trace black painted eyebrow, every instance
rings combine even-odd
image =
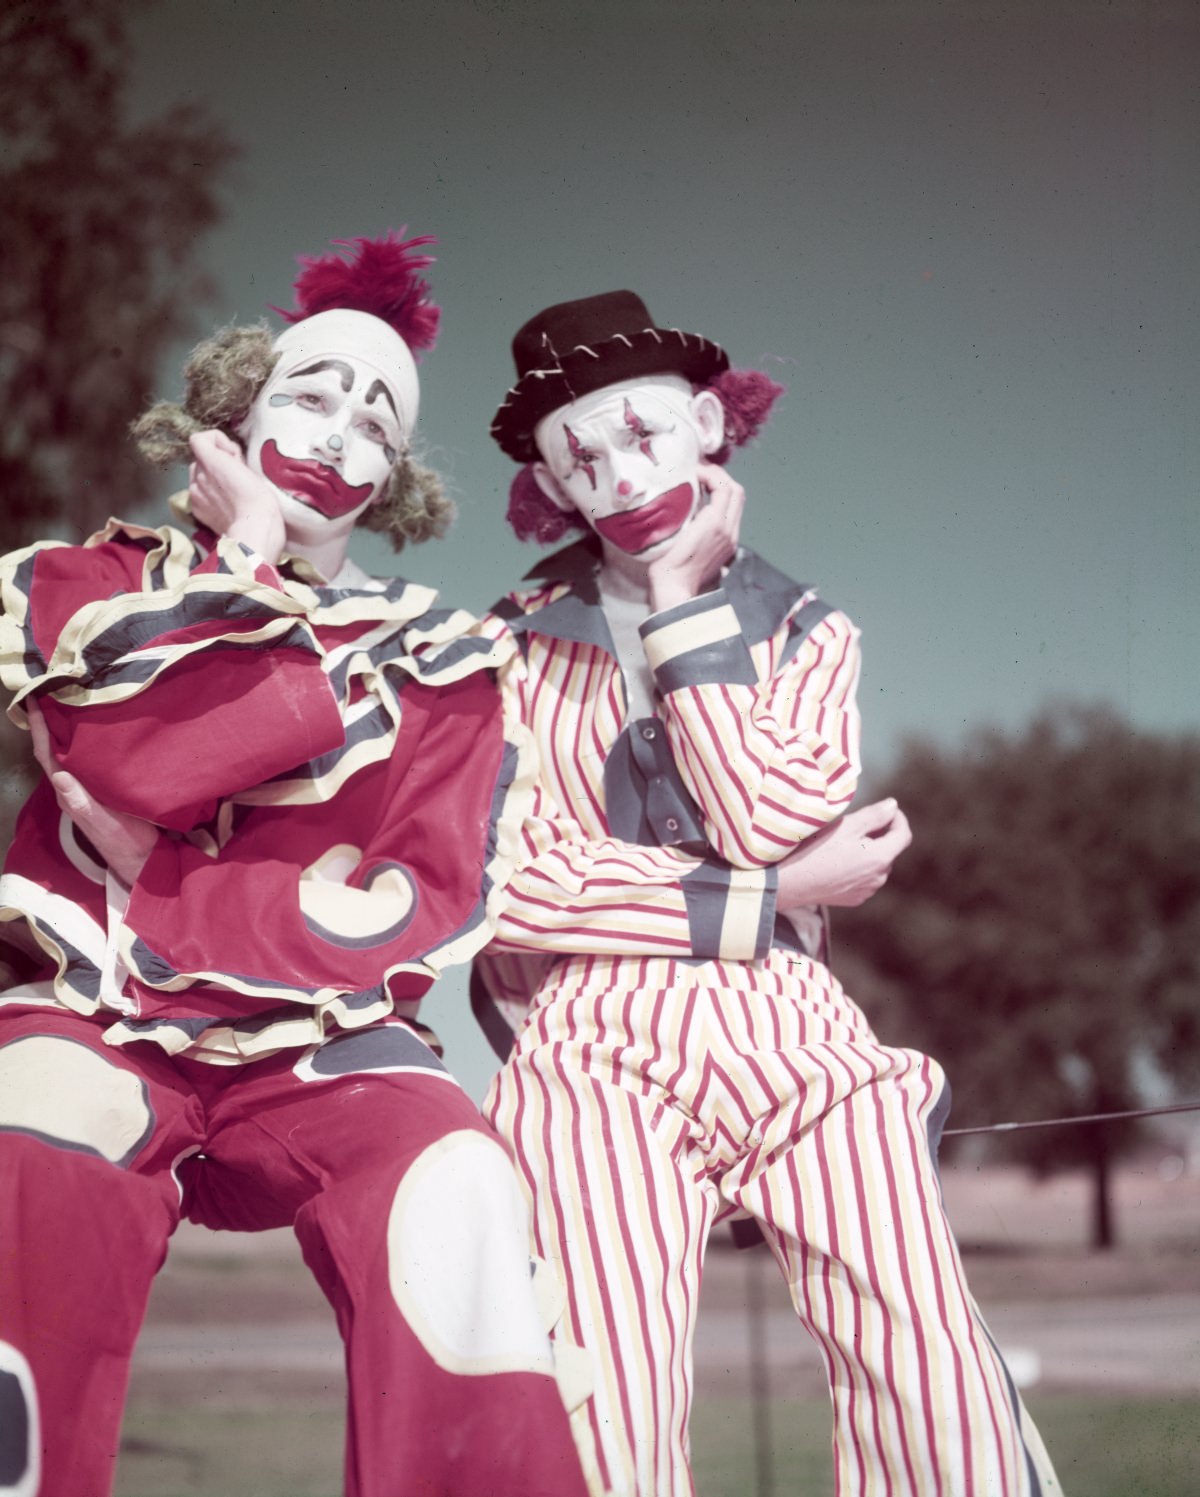
[[[353,386],[355,377],[353,368],[346,362],[336,359],[318,361],[311,365],[292,371],[289,377],[296,377],[318,373],[331,369],[338,373],[343,391],[348,393]]]
[[[365,400],[366,404],[372,404],[378,394],[382,393],[391,407],[395,418],[399,421],[399,414],[389,389],[383,381],[376,379],[367,390]]]

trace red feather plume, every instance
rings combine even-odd
[[[369,313],[390,324],[414,353],[435,347],[441,312],[430,298],[430,287],[420,272],[435,261],[433,256],[414,252],[421,246],[437,242],[429,235],[403,240],[403,228],[376,239],[361,237],[333,242],[348,254],[335,252],[322,256],[300,256],[299,261],[303,268],[294,285],[297,311],[276,310],[291,324],[327,310],[348,309]]]

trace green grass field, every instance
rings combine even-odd
[[[1026,1399],[1056,1465],[1066,1497],[1197,1497],[1200,1492],[1200,1399],[1101,1398],[1047,1394]],[[700,1497],[757,1497],[755,1454],[751,1443],[749,1406],[741,1400],[710,1400],[698,1405],[693,1422],[693,1458]],[[815,1402],[794,1405],[781,1400],[770,1407],[770,1429],[772,1437],[771,1497],[833,1497],[828,1408]]]
[[[1200,1179],[1128,1170],[1119,1179],[1123,1244],[1110,1254],[1085,1248],[1086,1188],[1075,1178],[1034,1185],[1017,1172],[961,1170],[943,1178],[963,1239],[979,1245],[969,1254],[970,1281],[989,1313],[1008,1303],[1074,1305],[1095,1332],[1025,1395],[1058,1468],[1066,1497],[1200,1497],[1200,1392],[1170,1395],[1158,1375],[1115,1382],[1116,1357],[1101,1380],[1088,1359],[1135,1339],[1143,1358],[1128,1365],[1175,1374],[1179,1387],[1195,1390],[1192,1321],[1200,1302]],[[137,1362],[117,1473],[116,1497],[341,1497],[344,1382],[332,1320],[288,1233],[247,1238],[182,1230],[153,1295],[147,1329],[170,1333],[152,1358]],[[698,1497],[832,1497],[829,1407],[815,1355],[793,1373],[777,1364],[771,1374],[772,1391],[793,1390],[769,1405],[770,1486],[759,1484],[744,1339],[734,1336],[715,1357],[700,1358],[692,1429]],[[701,1315],[743,1310],[756,1272],[767,1308],[790,1319],[787,1297],[768,1262],[717,1248],[708,1255]],[[207,1351],[199,1332],[223,1326],[250,1332],[243,1343]],[[1164,1306],[1178,1306],[1175,1362],[1168,1365],[1161,1340]],[[1105,1316],[1132,1297],[1146,1306],[1142,1320]]]
[[[191,1404],[171,1409],[145,1404],[130,1407],[118,1472],[118,1497],[340,1497],[341,1413],[333,1408],[262,1407],[236,1411]],[[1084,1398],[1050,1393],[1027,1400],[1057,1464],[1067,1497],[1196,1497],[1200,1492],[1200,1399]],[[749,1404],[745,1400],[708,1398],[698,1402],[693,1422],[694,1462],[700,1497],[759,1497]],[[769,1419],[773,1445],[771,1497],[832,1497],[828,1410],[822,1402],[773,1403]]]

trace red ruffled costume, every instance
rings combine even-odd
[[[111,1485],[128,1364],[152,1279],[180,1216],[245,1231],[293,1223],[308,1261],[339,1315],[350,1377],[348,1493],[579,1494],[584,1489],[527,1272],[523,1213],[504,1153],[412,1022],[420,996],[446,964],[463,961],[485,944],[518,841],[529,779],[518,746],[507,737],[492,673],[504,653],[463,615],[437,609],[431,591],[398,580],[335,589],[297,560],[271,567],[229,538],[208,549],[168,526],[158,531],[114,523],[81,547],[44,543],[0,562],[0,671],[17,704],[36,692],[61,762],[103,803],[157,823],[159,843],[127,897],[42,783],[24,809],[0,886],[0,918],[14,985],[0,999],[0,1185],[8,1267],[0,1278],[0,1453],[22,1492],[100,1497]]]

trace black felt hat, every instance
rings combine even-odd
[[[522,464],[538,458],[532,432],[543,417],[579,398],[618,381],[657,374],[677,374],[700,386],[730,367],[728,357],[719,346],[700,336],[657,326],[640,298],[629,290],[618,290],[551,306],[527,321],[514,336],[512,347],[518,377],[492,422],[491,433],[506,454]]]

